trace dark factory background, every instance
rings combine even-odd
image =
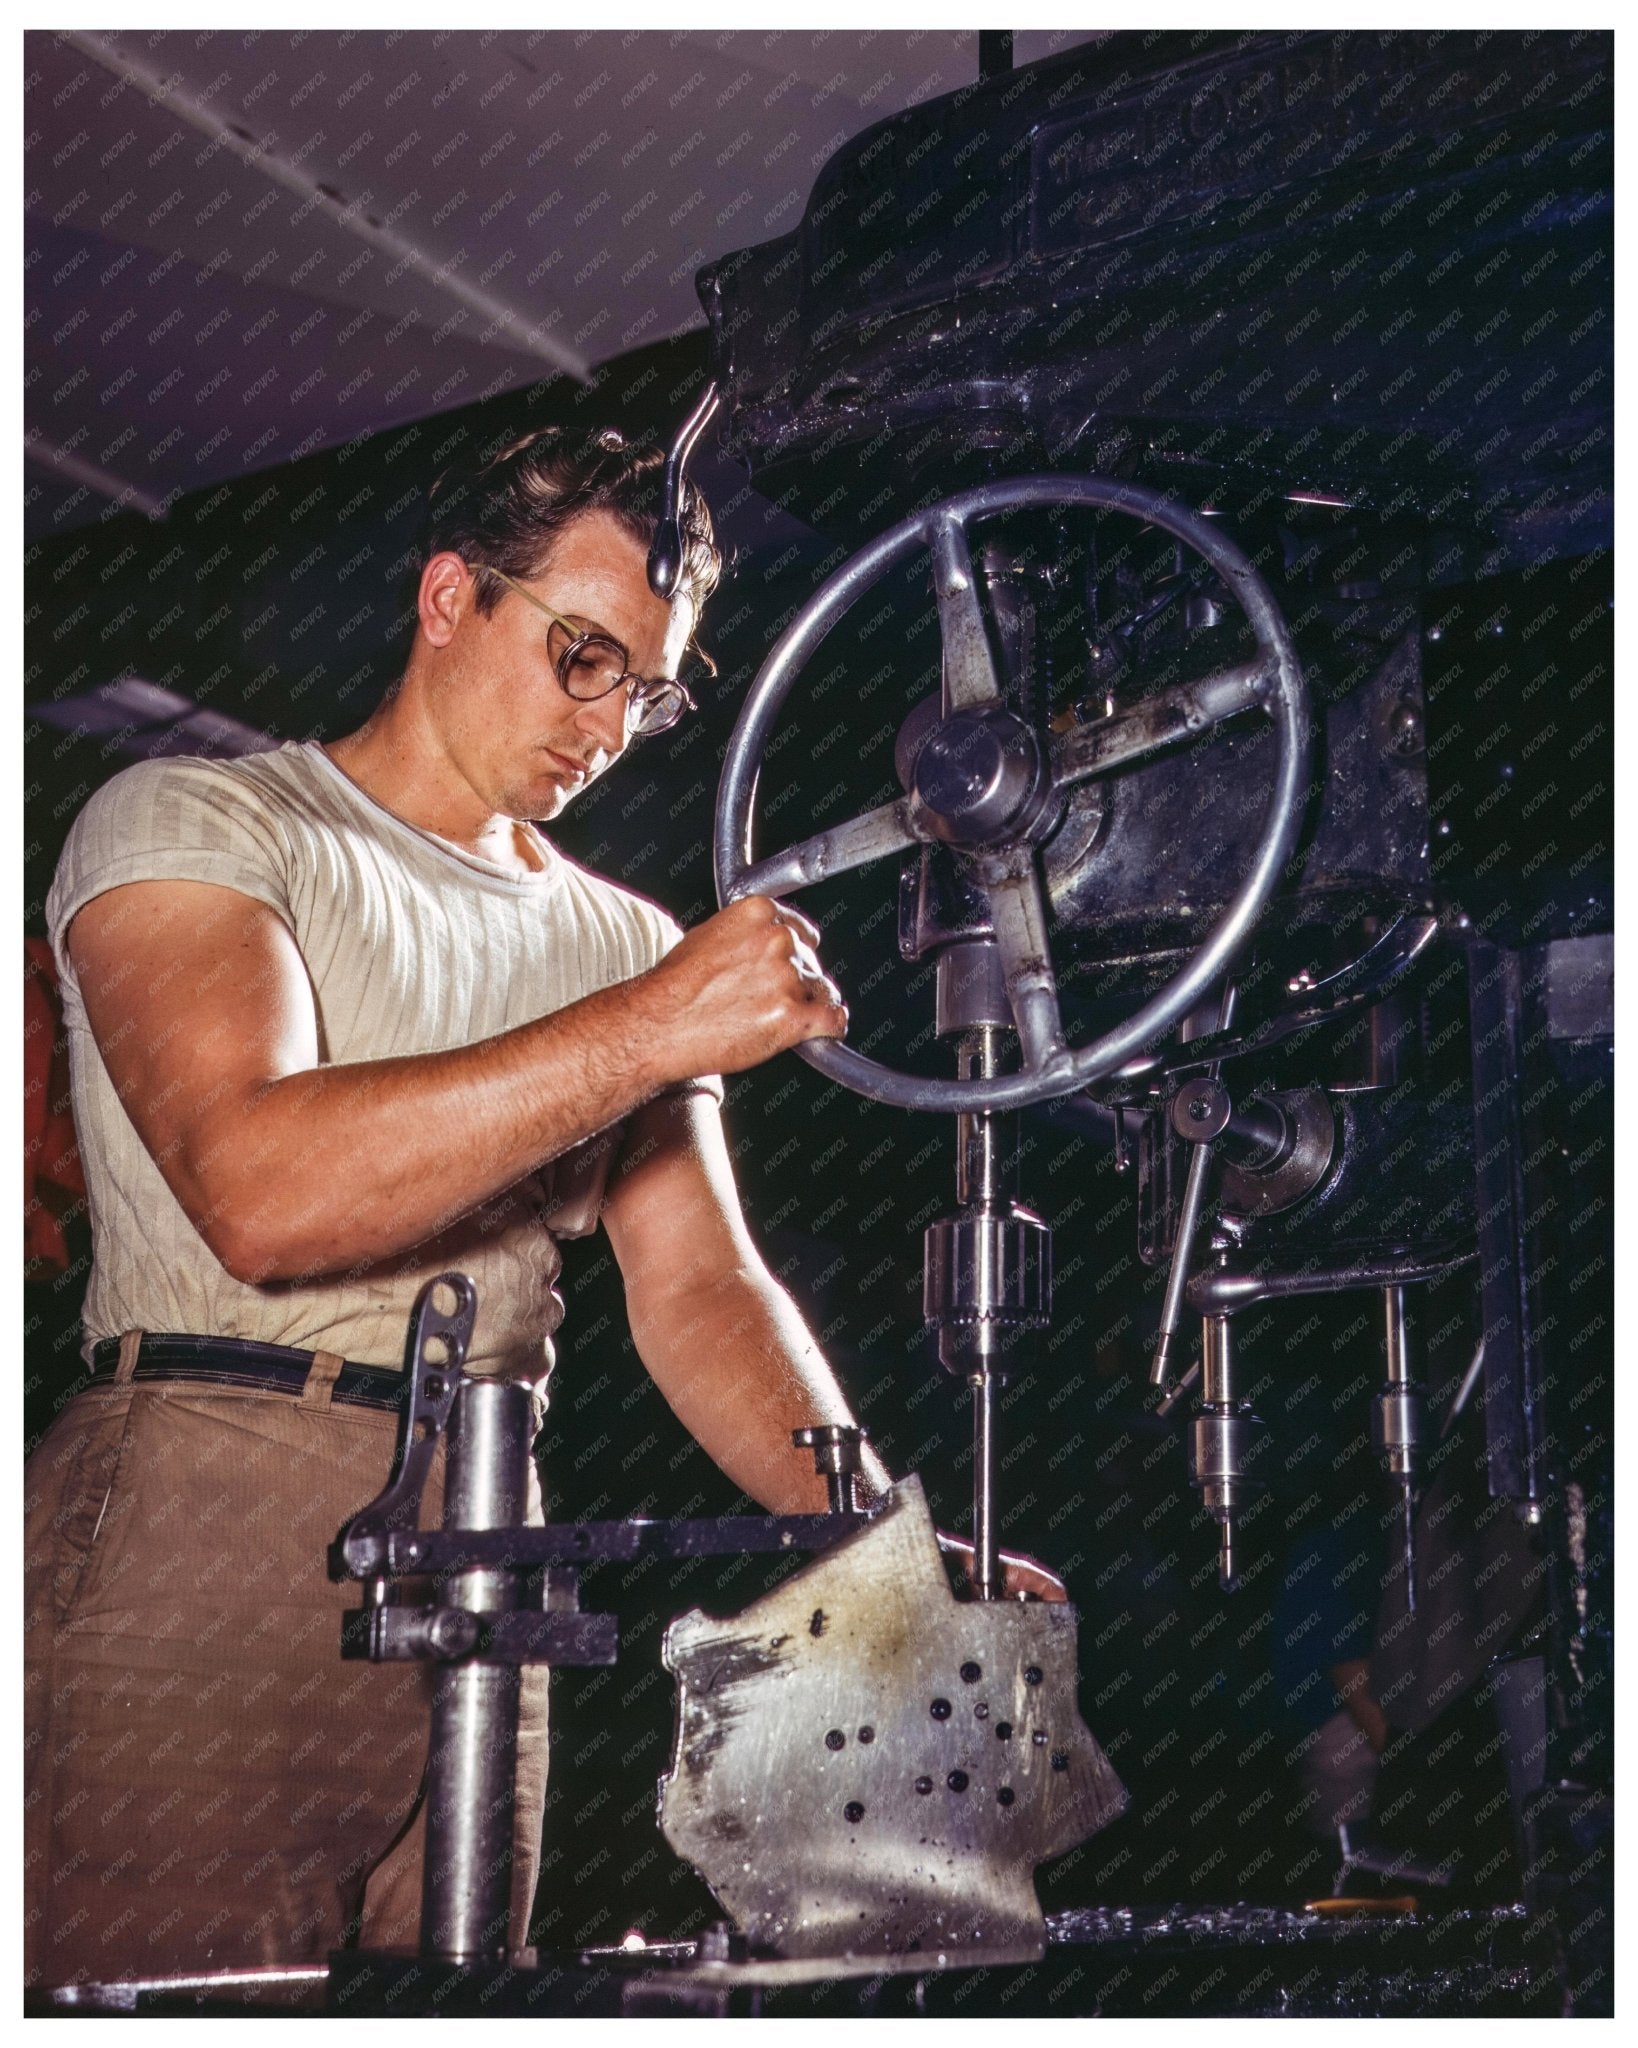
[[[532,209],[548,195],[559,260],[552,323],[517,288],[513,321],[550,324],[549,345],[430,340],[448,305],[350,314],[344,241],[261,333],[254,231],[207,221],[185,174],[210,131],[195,121],[173,159],[139,83],[106,107],[111,71],[83,48],[29,36],[29,464],[26,520],[25,925],[34,939],[62,838],[87,795],[138,753],[240,745],[227,721],[277,739],[338,736],[361,723],[405,656],[422,488],[455,452],[543,422],[596,423],[668,439],[709,374],[689,268],[661,294],[653,279],[794,227],[821,151],[898,107],[977,77],[976,34],[933,38],[805,39],[598,36],[276,37],[123,42],[158,78],[174,65],[205,112],[237,101],[243,121],[218,161],[251,180],[257,82],[265,107],[323,81],[281,116],[289,156],[314,124],[330,131],[296,170],[324,191],[311,220],[329,226],[412,129],[395,189],[465,181],[470,240],[545,249]],[[1001,1400],[1003,1540],[1060,1570],[1081,1612],[1081,1711],[1132,1794],[1127,1815],[1039,1877],[1045,1906],[1192,1899],[1295,1902],[1329,1890],[1335,1859],[1297,1814],[1270,1646],[1288,1563],[1316,1528],[1343,1529],[1362,1561],[1350,1596],[1372,1613],[1390,1560],[1390,1504],[1368,1436],[1366,1391],[1379,1377],[1375,1326],[1293,1302],[1247,1319],[1259,1409],[1273,1429],[1272,1485],[1247,1520],[1241,1590],[1219,1594],[1213,1536],[1186,1477],[1180,1415],[1157,1420],[1144,1380],[1165,1272],[1138,1259],[1133,1166],[1103,1137],[1047,1110],[1021,1120],[1020,1194],[1057,1232],[1054,1324]],[[921,1322],[921,1229],[952,1204],[954,1139],[948,1120],[879,1109],[787,1058],[729,1082],[726,1119],[752,1229],[831,1354],[889,1468],[921,1473],[943,1527],[967,1526],[972,1442],[962,1390],[942,1377]],[[553,1676],[554,1752],[536,1934],[554,1945],[691,1932],[717,1909],[654,1826],[654,1782],[668,1762],[673,1706],[658,1647],[667,1618],[693,1604],[729,1613],[765,1582],[756,1559],[591,1576],[587,1603],[617,1606],[623,1651],[616,1668]],[[552,828],[558,845],[693,922],[715,907],[709,848],[719,768],[736,713],[777,632],[873,524],[810,490],[802,517],[767,500],[727,455],[708,453],[700,471],[733,557],[704,634],[719,669],[695,718],[645,744]],[[567,1249],[566,1313],[541,1458],[554,1517],[699,1514],[729,1510],[734,1492],[676,1425],[634,1358],[608,1248],[599,1237]],[[937,635],[923,587],[910,577],[836,637],[787,722],[760,791],[769,847],[890,795],[892,733],[937,677]],[[1505,1900],[1519,1884],[1502,1759],[1481,1684],[1426,1736],[1389,1749],[1378,1806],[1388,1837],[1453,1864],[1453,1900]],[[1607,572],[1582,577],[1573,547],[1558,565],[1452,577],[1427,610],[1429,699],[1477,661],[1504,616],[1520,700],[1608,672]],[[931,1061],[931,971],[898,960],[892,875],[876,868],[805,898],[852,1009],[852,1040]],[[79,1381],[78,1310],[89,1248],[82,1201],[44,1174],[26,1301],[25,1431],[31,1444]],[[700,127],[701,202],[675,227],[608,229],[656,181],[626,154],[650,131],[667,158]],[[1441,1414],[1471,1360],[1475,1281],[1458,1274],[1422,1304],[1429,1404]],[[1564,734],[1523,762],[1508,801],[1525,820],[1533,792],[1586,780]],[[1316,513],[1315,579],[1353,546],[1383,554],[1385,523]],[[437,153],[466,129],[461,166],[515,130],[478,176]],[[279,244],[278,276],[300,269],[300,227]],[[379,233],[404,234],[437,209],[417,203]],[[358,407],[310,411],[360,377]],[[562,74],[548,105],[522,107],[536,80]],[[711,81],[649,120],[702,65]],[[769,192],[734,205],[753,160]],[[825,93],[847,41],[848,89]],[[651,302],[661,317],[611,351]],[[1610,830],[1607,793],[1581,835]],[[270,212],[296,215],[294,185]]]

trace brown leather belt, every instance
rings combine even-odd
[[[143,1334],[133,1377],[136,1381],[168,1380],[245,1388],[276,1394],[302,1395],[315,1358],[312,1352],[245,1340],[177,1333]],[[402,1370],[343,1363],[332,1382],[330,1397],[335,1402],[393,1411],[401,1407],[406,1381]],[[117,1371],[121,1339],[100,1340],[93,1349],[91,1385],[111,1383]]]

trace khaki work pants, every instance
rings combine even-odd
[[[399,1426],[393,1413],[329,1401],[337,1361],[320,1352],[301,1397],[176,1381],[120,1381],[87,1389],[64,1410],[25,1468],[25,1962],[27,1987],[321,1961],[343,1943],[413,1948],[418,1941],[421,1855],[420,1788],[429,1735],[430,1666],[341,1661],[341,1615],[361,1604],[361,1587],[329,1582],[325,1550],[343,1523],[382,1490]],[[524,1671],[513,1884],[513,1941],[523,1942],[538,1869],[546,1768],[546,1670]],[[442,1474],[435,1469],[422,1521],[436,1525]]]

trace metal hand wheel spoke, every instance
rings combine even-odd
[[[932,558],[934,588],[943,644],[943,708],[946,716],[954,710],[970,710],[1001,702],[1002,693],[994,669],[993,657],[979,599],[963,517],[946,512],[934,517],[927,540]]]
[[[994,932],[1026,1070],[1044,1076],[1067,1062],[1045,908],[1030,850],[1023,849],[1011,855],[974,863],[973,870],[989,902]]]
[[[1061,787],[1081,783],[1142,761],[1174,745],[1196,739],[1220,723],[1251,710],[1264,708],[1275,681],[1275,664],[1265,655],[1195,680],[1155,692],[1129,708],[1056,737],[1050,750],[1054,782]]]
[[[736,898],[754,894],[781,896],[813,885],[829,877],[865,865],[921,842],[927,835],[915,827],[907,798],[901,798],[824,830],[747,868],[736,882],[732,893]]]

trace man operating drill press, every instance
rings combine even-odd
[[[775,1513],[822,1509],[826,1490],[791,1431],[850,1418],[843,1390],[745,1232],[711,1079],[847,1026],[807,919],[763,897],[739,901],[684,935],[656,906],[566,860],[539,829],[640,739],[667,729],[692,706],[680,669],[721,566],[704,500],[685,489],[682,570],[669,600],[649,587],[662,457],[607,431],[584,444],[547,429],[437,484],[404,674],[360,731],[237,760],[144,762],[99,790],[74,826],[49,900],[96,1241],[84,1322],[93,1376],[34,1454],[27,1485],[27,1947],[31,1985],[319,1960],[357,1929],[372,1947],[415,1943],[420,1890],[417,1797],[426,1745],[427,1667],[342,1664],[336,1643],[348,1591],[326,1581],[325,1546],[386,1472],[397,1428],[405,1323],[424,1280],[455,1267],[473,1276],[480,1306],[468,1370],[545,1384],[560,1316],[558,1240],[604,1224],[620,1264],[639,1355],[679,1418],[736,1484]],[[545,1771],[545,1671],[525,1674],[512,1935],[523,1940],[538,1864]],[[1008,1587],[1062,1596],[1049,1575],[1013,1560]],[[889,1482],[867,1452],[864,1496]]]

